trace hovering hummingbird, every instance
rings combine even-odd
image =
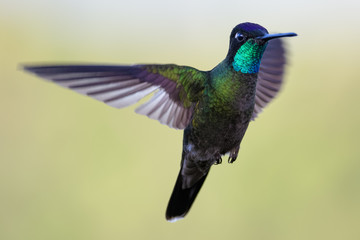
[[[151,64],[126,66],[82,65],[61,65],[25,66],[24,69],[46,79],[50,80],[58,84],[94,98],[116,108],[122,108],[136,103],[141,99],[151,93],[156,92],[150,100],[136,109],[137,113],[145,115],[175,129],[184,129],[183,146],[180,170],[166,212],[166,219],[171,222],[182,218],[187,214],[206,178],[212,165],[220,164],[222,160],[222,155],[229,154],[228,162],[232,163],[236,160],[242,139],[249,124],[275,96],[282,85],[284,69],[286,61],[284,48],[282,42],[279,38],[297,36],[293,33],[269,34],[265,28],[257,24],[247,22],[237,25],[231,32],[229,49],[225,59],[210,71],[201,71],[189,66],[180,66],[172,64],[162,65]]]

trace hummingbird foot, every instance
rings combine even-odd
[[[234,162],[235,162],[235,161],[237,158],[240,146],[237,147],[231,150],[229,154],[228,163],[230,163],[230,164]]]
[[[222,159],[220,153],[218,153],[214,156],[216,157],[216,161],[215,161],[214,165],[217,165],[222,163]]]

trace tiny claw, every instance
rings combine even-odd
[[[215,155],[216,159],[214,165],[217,165],[222,163],[222,159],[220,154],[218,153]]]
[[[236,157],[235,158],[233,157],[229,157],[228,159],[228,163],[232,164],[234,161],[235,163]]]
[[[235,162],[235,161],[237,158],[240,147],[240,146],[237,147],[231,150],[229,155],[228,162],[229,163],[231,163]]]
[[[217,159],[216,160],[214,164],[215,165],[221,164],[222,162],[222,158],[221,157]]]

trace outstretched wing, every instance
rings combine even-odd
[[[286,62],[285,49],[283,45],[283,41],[280,39],[273,39],[275,40],[270,40],[262,58],[258,75],[256,90],[255,102],[255,106],[254,111],[252,117],[253,121],[262,110],[278,93],[283,83],[284,70]]]
[[[60,85],[89,96],[101,101],[111,106],[118,108],[126,107],[135,103],[152,92],[156,91],[153,97],[147,102],[136,109],[136,112],[157,120],[173,128],[180,129],[184,129],[188,124],[192,115],[193,105],[199,98],[203,90],[205,81],[208,73],[190,67],[174,65],[150,65],[116,66],[78,65],[64,65],[62,66],[25,66],[24,69],[41,77],[52,81]]]

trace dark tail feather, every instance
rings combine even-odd
[[[208,174],[208,173],[198,180],[192,187],[184,189],[182,187],[182,180],[181,169],[176,182],[176,183],[169,201],[168,206],[166,212],[166,219],[171,222],[174,222],[184,217],[190,209],[195,199],[205,180]]]

